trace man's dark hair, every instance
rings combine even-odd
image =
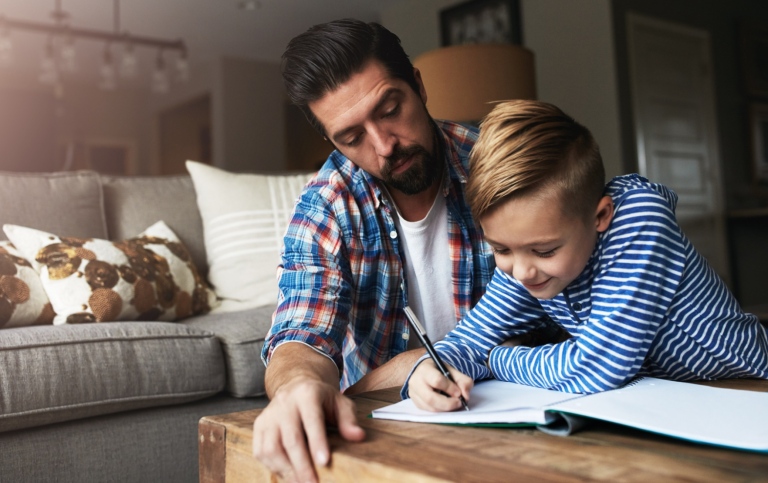
[[[322,24],[316,25],[291,40],[282,56],[282,74],[284,83],[291,101],[302,110],[310,124],[319,132],[324,135],[324,128],[308,107],[309,103],[319,99],[327,93],[333,91],[361,69],[368,60],[377,59],[383,64],[389,74],[404,81],[418,93],[419,88],[415,78],[412,65],[397,36],[376,22],[367,23],[353,19],[342,19]]]

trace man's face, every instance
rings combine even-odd
[[[497,267],[520,282],[536,299],[551,299],[560,293],[581,274],[587,264],[596,244],[598,234],[608,228],[613,215],[612,200],[606,196],[601,199],[594,216],[584,217],[566,216],[563,203],[557,195],[533,193],[506,201],[483,217],[480,223],[487,241],[493,249]]]
[[[436,137],[425,106],[426,94],[417,70],[416,77],[421,90],[418,94],[404,81],[392,77],[380,62],[373,60],[366,63],[360,71],[352,75],[348,81],[316,101],[310,103],[309,107],[322,125],[328,138],[340,152],[369,174],[384,181],[388,187],[410,195],[422,192],[433,184],[441,175],[442,164],[436,157]]]

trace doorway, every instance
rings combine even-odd
[[[684,233],[702,255],[728,285],[731,281],[725,230],[725,219],[716,116],[710,36],[706,31],[629,13],[627,17],[631,93],[639,172],[654,182],[662,183],[675,191],[679,197],[676,213],[678,221]]]

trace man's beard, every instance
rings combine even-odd
[[[420,145],[415,145],[404,148],[397,146],[391,156],[389,156],[381,174],[383,180],[387,185],[408,195],[418,194],[430,187],[442,174],[443,165],[435,156]],[[410,168],[398,175],[392,175],[393,168],[398,162],[411,156],[415,156]]]

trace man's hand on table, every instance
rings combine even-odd
[[[313,463],[324,467],[329,462],[330,454],[325,425],[336,426],[341,436],[350,441],[362,441],[365,437],[364,431],[357,423],[354,402],[339,392],[336,366],[323,357],[313,360],[314,351],[298,344],[285,344],[296,350],[295,354],[304,361],[298,363],[290,354],[295,351],[283,351],[284,357],[279,360],[274,357],[270,365],[284,365],[287,371],[272,378],[287,381],[283,383],[277,382],[269,404],[254,421],[253,432],[253,455],[271,471],[288,481],[317,481]],[[291,363],[299,370],[290,375]],[[311,369],[306,372],[300,371],[302,367]],[[312,353],[301,354],[306,349]],[[327,381],[335,379],[335,383]]]

